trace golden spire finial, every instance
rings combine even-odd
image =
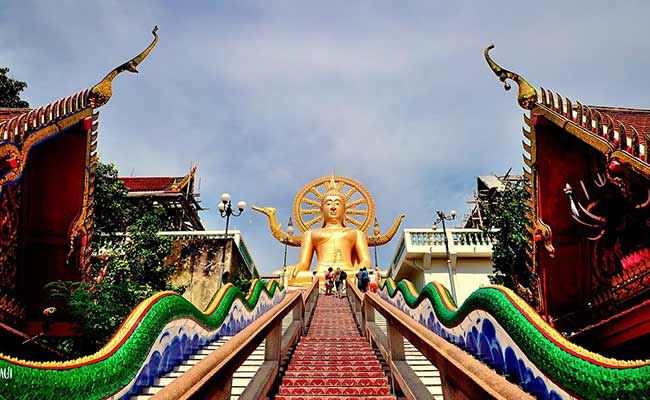
[[[335,176],[332,174],[329,181],[324,183],[326,191],[323,195],[322,199],[324,200],[327,196],[338,196],[342,198],[343,196],[338,184],[337,184],[335,180]]]
[[[504,84],[505,90],[510,90],[511,86],[505,79],[510,79],[516,82],[519,88],[518,98],[518,102],[521,107],[528,110],[532,109],[537,100],[537,91],[523,78],[519,75],[515,73],[502,68],[493,61],[489,55],[489,51],[496,46],[492,44],[484,50],[484,56],[490,68]]]
[[[152,32],[154,39],[150,45],[137,56],[117,67],[110,72],[97,84],[89,92],[89,105],[94,108],[101,107],[109,101],[112,95],[112,81],[117,75],[124,71],[138,73],[137,67],[149,54],[157,43],[158,39],[157,31],[159,27],[155,26]]]

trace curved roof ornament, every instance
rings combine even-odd
[[[110,72],[97,84],[90,90],[88,97],[90,106],[94,108],[101,107],[109,101],[112,95],[112,81],[117,75],[124,71],[128,71],[134,73],[138,73],[137,67],[149,54],[158,42],[158,28],[156,24],[152,32],[154,38],[151,44],[138,55],[130,60],[117,67]]]
[[[521,107],[528,110],[531,110],[537,101],[537,91],[521,76],[515,73],[502,68],[492,60],[488,52],[495,47],[492,43],[484,51],[484,56],[489,66],[504,85],[505,90],[510,90],[511,86],[506,80],[507,79],[515,81],[519,87],[518,98],[518,102]]]

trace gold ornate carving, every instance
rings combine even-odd
[[[495,63],[491,58],[489,54],[489,50],[493,49],[494,45],[492,44],[484,50],[484,56],[489,66],[504,85],[505,90],[510,90],[511,86],[506,80],[509,79],[515,81],[519,87],[518,102],[521,107],[525,109],[531,110],[537,101],[537,92],[526,80],[516,73],[504,69]]]
[[[175,181],[172,186],[171,189],[175,191],[178,191],[183,190],[184,187],[189,184],[194,177],[195,174],[198,168],[198,163],[195,163],[190,170],[188,174],[184,176],[180,182]]]
[[[320,214],[320,202],[323,197],[329,194],[335,193],[350,200],[345,202],[346,213],[345,217],[345,221],[353,224],[361,231],[366,232],[372,223],[375,213],[374,202],[369,192],[358,182],[350,178],[338,176],[332,176],[328,177],[321,177],[309,183],[299,191],[294,200],[293,207],[293,216],[297,227],[303,232],[322,220],[320,216],[313,218],[303,218],[306,216],[310,216],[313,209]],[[357,220],[351,215],[361,215],[364,217],[362,221]],[[310,205],[319,208],[302,208],[303,204]],[[307,196],[313,196],[312,200]],[[349,194],[343,195],[344,192]],[[318,203],[317,207],[314,203]]]
[[[91,123],[87,125],[88,129],[86,137],[86,147],[84,177],[84,186],[81,207],[80,211],[71,224],[68,233],[69,248],[66,261],[69,262],[71,257],[76,249],[78,249],[78,262],[81,274],[82,281],[86,282],[90,282],[94,279],[91,275],[91,264],[90,260],[91,254],[92,226],[94,214],[94,205],[92,200],[92,196],[94,189],[94,174],[90,171],[94,171],[97,161],[96,153],[92,150],[96,147],[96,132],[98,125]],[[86,117],[92,122],[95,116]]]
[[[398,230],[402,220],[406,217],[406,214],[400,214],[396,219],[390,229],[383,235],[379,235],[379,230],[373,231],[374,235],[369,237],[368,238],[368,246],[379,246],[383,245],[387,243],[391,240]]]
[[[112,95],[112,82],[114,78],[122,72],[127,71],[138,74],[137,67],[149,54],[158,42],[157,26],[155,26],[152,32],[154,38],[151,44],[137,56],[117,67],[110,72],[96,85],[90,90],[89,97],[89,102],[91,107],[96,108],[101,107],[109,101]]]
[[[286,243],[291,246],[298,247],[301,245],[301,237],[294,235],[290,236],[285,232],[283,231],[282,227],[278,222],[276,216],[276,209],[271,207],[259,207],[254,205],[250,208],[267,216],[269,221],[269,226],[272,234],[274,238],[283,243],[287,242]]]

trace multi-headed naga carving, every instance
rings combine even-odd
[[[567,183],[564,190],[569,200],[570,215],[583,228],[588,239],[594,243],[592,254],[593,259],[594,287],[601,292],[624,285],[650,272],[650,206],[650,182],[632,170],[630,166],[616,159],[611,159],[607,164],[593,173],[593,179],[586,184],[580,180],[582,202],[578,200],[571,185]]]

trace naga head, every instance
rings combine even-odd
[[[601,282],[611,282],[613,277],[623,271],[650,268],[650,206],[650,183],[621,161],[616,159],[612,159],[607,162],[605,167],[595,172],[592,181],[586,184],[580,180],[582,202],[577,199],[572,187],[567,183],[564,190],[568,197],[571,217],[584,228],[587,239],[594,242],[593,262],[596,274]]]

